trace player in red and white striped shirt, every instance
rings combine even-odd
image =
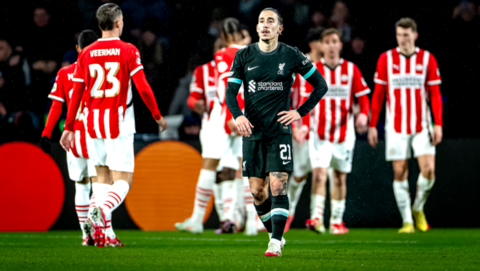
[[[123,18],[121,10],[116,4],[108,3],[99,7],[96,14],[102,34],[102,38],[84,49],[79,55],[74,80],[74,86],[61,143],[64,149],[68,150],[74,139],[73,128],[75,116],[80,104],[82,96],[86,103],[85,117],[88,135],[87,142],[90,158],[95,162],[98,183],[108,183],[110,174],[113,178],[114,183],[107,192],[104,200],[100,198],[100,194],[94,191],[96,198],[96,206],[89,215],[89,219],[95,227],[95,241],[97,246],[101,247],[105,246],[105,229],[113,211],[123,202],[132,184],[134,164],[133,137],[135,130],[135,123],[132,102],[131,79],[136,86],[140,95],[163,131],[167,128],[167,123],[160,113],[152,91],[146,79],[138,50],[134,45],[124,42],[119,39],[123,29]]]
[[[67,153],[67,163],[70,180],[75,181],[75,206],[81,229],[83,233],[83,240],[82,245],[93,245],[93,241],[85,230],[84,225],[87,218],[90,202],[90,177],[92,177],[92,183],[96,182],[96,173],[94,165],[89,159],[86,141],[86,137],[85,128],[83,120],[83,102],[77,114],[74,124],[75,141]],[[41,144],[44,151],[50,154],[50,139],[52,131],[61,114],[63,103],[70,107],[70,100],[73,89],[73,77],[76,67],[76,62],[59,70],[52,90],[48,97],[52,100],[52,105],[50,109],[42,136]],[[80,33],[76,47],[78,53],[84,48],[96,41],[98,38],[97,34],[91,30],[85,30]]]
[[[331,28],[323,31],[321,41],[324,58],[316,63],[316,67],[324,77],[328,85],[328,92],[315,108],[311,119],[308,115],[303,118],[303,131],[308,131],[312,120],[312,131],[310,135],[310,159],[313,170],[312,189],[314,195],[312,199],[311,218],[306,222],[307,227],[317,232],[325,233],[323,218],[325,204],[327,175],[329,167],[333,168],[333,184],[331,194],[331,204],[332,214],[330,220],[330,233],[337,234],[344,234],[348,231],[343,222],[343,214],[345,210],[346,188],[346,175],[351,172],[353,153],[355,143],[355,126],[366,129],[367,125],[369,106],[368,94],[370,90],[363,79],[360,71],[354,63],[345,60],[340,57],[342,47],[341,34],[338,30]],[[352,113],[352,106],[356,98],[360,108],[360,113],[357,117],[356,124],[354,127],[354,117]],[[307,92],[312,89],[308,87]]]
[[[236,127],[229,111],[224,101],[227,82],[228,77],[233,60],[237,51],[245,47],[243,44],[244,35],[238,20],[231,18],[226,18],[222,26],[222,38],[223,42],[227,47],[223,48],[216,52],[214,57],[215,65],[217,88],[216,96],[209,105],[211,110],[207,120],[202,122],[202,132],[201,136],[203,164],[197,184],[197,193],[196,198],[200,199],[203,192],[204,196],[202,201],[206,202],[212,192],[216,178],[216,171],[221,159],[229,154],[234,155],[237,159],[241,159],[241,137],[235,136],[235,131],[231,129]],[[233,180],[224,180],[222,183],[222,198],[224,214],[223,232],[234,232],[235,228],[234,221],[234,212],[236,204],[234,195],[236,192],[236,185],[232,184]],[[182,222],[176,223],[175,227],[180,230],[185,230],[195,233],[203,233],[203,221],[204,208],[195,206],[193,216]]]
[[[294,166],[294,170],[290,178],[288,187],[289,209],[289,213],[285,227],[285,232],[289,230],[290,225],[294,219],[296,208],[304,186],[307,180],[308,173],[312,171],[309,155],[308,131],[300,131],[302,126],[302,118],[292,124],[292,132],[293,136],[292,147],[292,153]],[[321,35],[324,30],[325,29],[321,27],[309,29],[307,36],[307,41],[309,45],[310,52],[305,55],[310,62],[315,63],[320,60],[322,56],[321,47]],[[301,106],[302,102],[308,98],[307,87],[311,87],[307,81],[299,74],[297,74],[292,89],[291,99],[292,101],[292,108],[297,109]],[[300,139],[296,137],[300,135]],[[304,136],[300,134],[305,133]]]
[[[403,226],[398,232],[403,233],[410,233],[414,232],[408,182],[408,174],[407,159],[411,157],[411,148],[418,161],[421,172],[418,177],[416,198],[413,207],[413,214],[417,228],[422,231],[426,231],[429,227],[425,218],[423,207],[433,186],[435,178],[434,170],[435,164],[435,146],[442,141],[442,103],[439,85],[441,81],[439,71],[435,57],[429,52],[415,46],[415,41],[418,36],[416,22],[409,18],[403,18],[396,23],[396,35],[398,47],[382,54],[378,61],[375,77],[376,86],[372,100],[372,112],[368,137],[370,144],[375,147],[378,140],[376,126],[385,94],[387,93],[385,134],[386,138],[386,160],[393,162],[394,177],[393,188],[398,207],[403,219]],[[431,125],[430,108],[428,102],[430,100],[434,118],[434,126]]]

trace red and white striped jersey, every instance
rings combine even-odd
[[[133,106],[128,106],[132,101],[131,78],[134,74],[143,68],[138,49],[133,45],[122,41],[118,38],[107,38],[100,39],[83,49],[78,58],[76,71],[73,80],[75,82],[84,82],[86,89],[83,98],[85,100],[87,109],[84,112],[87,123],[87,130],[91,138],[116,138],[121,134],[125,135],[135,133],[135,121],[134,117]]]
[[[409,57],[402,55],[399,48],[392,49],[382,54],[378,61],[374,81],[378,84],[387,85],[387,91],[386,130],[402,134],[413,134],[421,132],[422,130],[430,127],[431,120],[429,107],[427,103],[428,95],[428,85],[436,85],[441,84],[441,79],[436,59],[430,52],[417,47],[414,54]]]
[[[51,99],[59,101],[66,104],[68,109],[70,105],[70,99],[72,94],[73,88],[73,81],[72,81],[76,67],[76,62],[70,65],[60,69],[57,74],[55,82],[51,92],[48,96]],[[86,133],[85,126],[83,120],[83,114],[84,102],[82,101],[74,123],[75,140],[70,150],[75,157],[82,158],[89,158],[87,149],[86,140]]]
[[[310,93],[312,89],[311,85],[299,74],[296,74],[296,76],[293,84],[291,90],[291,105],[292,109],[298,109],[303,103],[303,102],[307,100],[310,95]],[[301,118],[301,119],[295,122],[294,125],[296,127],[300,127],[302,126],[303,118]],[[309,54],[305,54],[305,55],[311,63],[311,59]],[[309,87],[310,91],[310,92],[307,92],[307,86]],[[307,135],[307,140],[308,138],[308,133]]]
[[[214,102],[217,97],[217,81],[218,73],[216,69],[215,61],[213,60],[209,62],[199,66],[194,70],[192,81],[190,85],[190,95],[195,101],[202,100],[205,102],[206,112],[203,117],[207,120],[210,115]]]
[[[326,140],[335,143],[341,143],[345,141],[347,137],[355,136],[354,127],[354,120],[352,112],[353,96],[358,98],[369,93],[370,90],[357,66],[352,62],[341,59],[339,65],[332,69],[325,65],[325,60],[322,59],[314,65],[318,69],[324,78],[328,86],[328,91],[313,110],[313,130],[317,132],[321,140]],[[312,87],[307,87],[307,93],[311,93]]]
[[[216,52],[214,57],[218,74],[218,81],[217,95],[219,102],[222,107],[221,113],[222,115],[222,119],[225,118],[224,124],[226,133],[231,135],[231,131],[226,123],[233,118],[225,102],[226,89],[227,85],[228,78],[231,74],[230,71],[237,51],[246,47],[247,46],[233,44]],[[243,86],[242,86],[237,97],[238,102],[241,109],[243,110],[244,106],[243,93]]]

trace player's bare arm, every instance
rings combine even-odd
[[[236,124],[239,134],[241,134],[243,136],[249,137],[252,133],[252,132],[251,128],[255,128],[254,127],[247,118],[243,115],[240,116],[236,118]]]

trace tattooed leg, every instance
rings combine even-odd
[[[289,174],[285,172],[271,172],[269,176],[270,176],[270,184],[272,195],[272,196],[287,195]]]
[[[287,194],[288,186],[289,173],[285,172],[272,172],[269,174],[270,180],[270,185],[272,196],[272,208],[271,212],[272,228],[272,240],[275,239],[281,242],[289,211],[289,202]]]

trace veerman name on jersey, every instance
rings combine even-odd
[[[120,55],[120,49],[118,48],[113,48],[109,49],[105,49],[91,50],[90,53],[91,57],[104,56],[116,56]]]
[[[258,91],[266,90],[277,91],[283,90],[283,83],[281,82],[258,82]]]

